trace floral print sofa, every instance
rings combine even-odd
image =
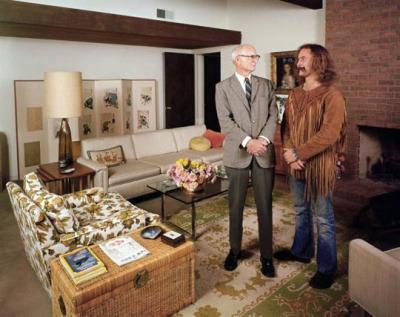
[[[148,212],[133,205],[117,193],[105,193],[101,188],[93,188],[61,196],[48,192],[35,173],[31,173],[24,176],[23,188],[12,182],[7,182],[7,188],[25,249],[29,261],[45,289],[50,296],[50,262],[59,255],[73,250],[78,247],[89,245],[127,233],[143,226],[157,222],[160,219],[158,215]]]

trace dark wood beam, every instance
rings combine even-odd
[[[323,1],[321,0],[280,0],[282,1],[294,4],[311,9],[319,9],[323,8]]]
[[[192,49],[228,45],[241,44],[241,32],[236,31],[169,22],[90,11],[36,4],[7,0],[0,0],[0,36],[22,37],[48,39],[78,41],[160,47]]]

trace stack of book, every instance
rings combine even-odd
[[[79,284],[89,280],[102,274],[108,271],[107,270],[104,264],[94,253],[91,249],[86,247],[78,249],[66,254],[60,255],[60,261],[62,265],[72,280],[75,284]]]

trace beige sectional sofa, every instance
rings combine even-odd
[[[143,195],[152,192],[146,185],[167,179],[166,173],[170,165],[174,163],[177,159],[187,157],[191,159],[199,159],[217,165],[222,163],[222,148],[211,148],[206,151],[196,151],[189,149],[189,145],[190,141],[193,137],[202,136],[206,130],[205,124],[178,128],[158,130],[153,132],[149,132],[137,134],[89,139],[82,141],[82,156],[78,158],[78,162],[91,168],[96,171],[95,180],[95,186],[102,187],[105,192],[117,192],[128,199]],[[90,160],[87,153],[88,151],[105,149],[113,147],[121,144],[123,149],[126,163],[117,166],[109,167],[103,164]]]

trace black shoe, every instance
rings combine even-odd
[[[261,271],[264,276],[269,277],[275,277],[275,270],[273,262],[273,261],[274,260],[262,257],[260,258],[261,262]]]
[[[283,261],[295,261],[303,263],[310,263],[311,259],[309,258],[303,258],[292,254],[290,250],[285,249],[285,250],[278,251],[274,253],[274,257],[278,260]]]
[[[312,288],[321,289],[326,289],[330,287],[333,283],[334,281],[334,273],[332,274],[324,274],[320,272],[317,272],[311,279],[309,282],[309,284]]]
[[[238,265],[239,255],[240,254],[235,255],[231,249],[226,259],[225,260],[224,264],[224,268],[229,271],[232,271],[236,269]]]

